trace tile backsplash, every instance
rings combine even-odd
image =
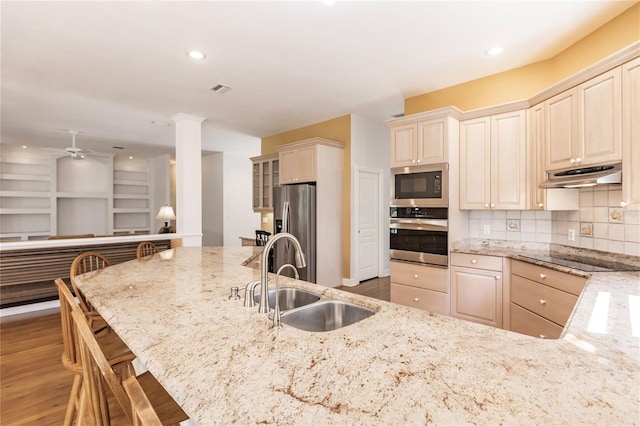
[[[471,211],[469,215],[469,237],[474,238],[547,243],[552,243],[631,255],[640,255],[640,210],[620,207],[622,196],[620,185],[605,185],[580,189],[580,210],[571,211]],[[576,236],[574,242],[568,239],[570,232]]]

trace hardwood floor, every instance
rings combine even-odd
[[[390,301],[390,277],[383,277],[381,278],[376,278],[364,281],[353,287],[341,286],[336,288],[341,290],[387,301]]]
[[[74,375],[64,368],[61,359],[63,348],[59,308],[27,314],[16,315],[0,319],[0,425],[59,425],[63,423]],[[124,425],[129,423],[113,398],[110,402],[112,421],[112,425]]]
[[[62,425],[74,375],[63,367],[61,360],[63,348],[59,308],[32,313],[0,318],[0,424],[5,425]],[[390,277],[366,280],[355,287],[337,287],[341,290],[389,301],[390,291]],[[127,423],[121,410],[115,408],[112,412],[112,423],[115,425]],[[109,406],[117,406],[114,400]]]
[[[60,425],[63,421],[74,375],[64,368],[61,361],[61,355],[63,351],[61,327],[59,311],[55,309],[36,313],[19,315],[3,318],[0,324],[0,417],[3,425]]]

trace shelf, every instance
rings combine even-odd
[[[50,234],[50,232],[27,232],[23,233],[0,233],[0,239],[5,240],[10,240],[8,239],[24,241],[36,239],[46,239]]]
[[[17,197],[40,198],[49,198],[51,193],[50,192],[30,191],[0,191],[0,197]]]
[[[114,179],[113,184],[116,185],[121,185],[140,186],[147,186],[149,185],[147,181],[133,180]]]
[[[121,213],[143,213],[148,214],[152,211],[148,208],[114,208],[113,211],[114,214]]]
[[[150,228],[145,228],[135,227],[133,228],[114,228],[114,234],[118,233],[131,234],[149,234],[150,232]]]
[[[5,215],[14,214],[12,215],[27,214],[43,214],[50,215],[50,208],[0,208],[0,214]]]
[[[150,196],[147,194],[114,194],[113,197],[115,199],[138,199],[142,200],[145,199],[150,199]]]
[[[59,192],[55,194],[57,198],[78,198],[89,199],[87,198],[96,199],[109,198],[109,194],[105,193],[88,193],[90,192],[85,193],[71,192],[72,193],[66,192]]]
[[[8,174],[4,173],[0,175],[0,179],[9,180],[33,181],[49,181],[50,179],[49,175],[38,175],[16,174]]]

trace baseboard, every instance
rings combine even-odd
[[[0,318],[5,317],[27,313],[45,310],[55,308],[59,308],[60,305],[57,299],[56,300],[34,303],[11,307],[5,308],[0,309]]]
[[[348,287],[353,287],[359,284],[359,282],[357,279],[347,278],[343,278],[343,282],[342,285]]]

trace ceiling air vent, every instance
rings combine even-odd
[[[209,90],[211,90],[217,93],[221,94],[226,92],[230,90],[231,88],[228,86],[222,84],[218,84],[216,85]]]

